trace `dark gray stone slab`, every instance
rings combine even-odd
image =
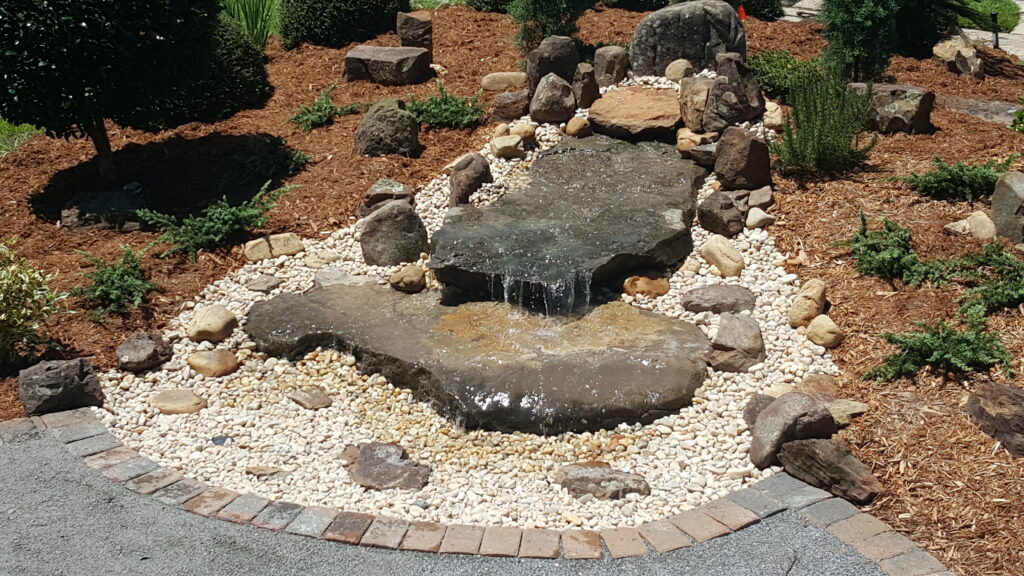
[[[394,385],[414,390],[420,398],[431,399],[440,413],[472,428],[553,433],[574,430],[610,429],[620,423],[650,422],[687,405],[705,377],[708,340],[695,325],[647,313],[623,303],[607,304],[578,319],[548,317],[520,312],[505,304],[476,302],[454,307],[440,306],[435,293],[407,295],[377,285],[336,285],[300,295],[288,294],[253,305],[246,328],[263,353],[295,359],[318,346],[333,347],[354,355],[362,372],[383,374]]]
[[[632,144],[601,136],[567,139],[540,157],[529,170],[530,185],[510,192],[489,207],[460,206],[448,212],[443,227],[433,235],[430,267],[452,295],[525,302],[553,313],[562,312],[589,300],[591,285],[621,286],[622,278],[637,270],[667,268],[684,259],[693,250],[689,226],[693,222],[695,194],[707,173],[690,161],[681,159],[673,146],[653,143]]]

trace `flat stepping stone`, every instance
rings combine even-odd
[[[603,136],[567,140],[541,155],[529,170],[530,185],[511,191],[488,207],[460,206],[449,210],[441,229],[433,235],[433,254],[428,264],[440,282],[451,290],[495,300],[525,301],[554,314],[567,310],[588,300],[592,283],[618,291],[624,278],[647,269],[666,269],[686,258],[693,248],[689,225],[693,221],[696,190],[707,173],[691,161],[680,159],[674,146],[654,143],[631,144]]]
[[[435,293],[403,294],[382,285],[336,285],[302,294],[286,294],[254,305],[245,328],[262,353],[296,359],[318,346],[329,346],[353,355],[364,373],[379,373],[396,386],[414,390],[420,398],[430,399],[441,414],[471,428],[542,433],[610,429],[621,423],[650,422],[688,405],[707,374],[705,356],[711,344],[698,327],[688,323],[643,311],[622,302],[609,303],[578,319],[546,317],[517,310],[506,304],[476,302],[455,307],[441,306]]]
[[[178,414],[189,414],[198,412],[207,407],[207,400],[195,394],[191,390],[179,389],[177,390],[168,390],[157,393],[150,398],[150,405],[158,410],[163,414],[173,415]]]

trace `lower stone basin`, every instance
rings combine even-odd
[[[354,355],[362,373],[380,373],[394,385],[414,390],[418,398],[430,400],[441,414],[469,428],[547,434],[612,428],[621,423],[648,423],[688,405],[705,377],[709,342],[697,326],[618,303],[600,306],[582,318],[546,317],[502,303],[479,302],[453,307],[440,305],[436,292],[408,296],[378,285],[334,285],[301,295],[287,294],[253,305],[245,330],[254,339],[260,352],[295,360],[316,347],[334,348]]]

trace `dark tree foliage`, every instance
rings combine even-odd
[[[281,0],[281,35],[285,47],[290,49],[304,43],[333,47],[340,47],[355,41],[366,40],[394,27],[397,13],[410,10],[409,0]]]

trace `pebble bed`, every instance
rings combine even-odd
[[[759,300],[753,315],[763,331],[767,360],[742,374],[712,372],[690,407],[647,426],[621,425],[616,430],[543,436],[462,430],[378,375],[360,374],[352,357],[332,350],[314,351],[296,364],[259,354],[241,329],[219,345],[191,343],[184,334],[195,308],[220,303],[232,310],[243,324],[251,304],[285,292],[301,292],[312,288],[316,272],[326,267],[377,278],[381,284],[397,269],[365,265],[358,243],[360,222],[317,240],[305,239],[305,253],[249,264],[205,288],[167,328],[163,336],[174,345],[174,357],[161,370],[135,375],[114,370],[100,375],[108,405],[96,411],[115,436],[144,455],[203,482],[269,498],[413,520],[558,529],[574,527],[601,529],[638,525],[693,508],[773,474],[779,469],[757,470],[748,461],[750,438],[741,411],[751,394],[796,384],[810,373],[839,373],[827,353],[788,325],[787,313],[799,286],[798,276],[784,272],[784,260],[767,230],[746,230],[732,241],[748,263],[740,278],[723,278],[698,255],[709,233],[693,225],[694,253],[670,279],[670,293],[655,299],[622,295],[624,300],[641,308],[694,323],[714,338],[719,317],[711,313],[693,314],[682,309],[679,298],[689,289],[714,284],[737,284],[751,289]],[[371,441],[400,443],[413,459],[434,468],[429,484],[420,491],[369,491],[351,482],[344,467],[345,447]],[[550,480],[554,471],[564,464],[601,459],[617,469],[642,475],[652,487],[650,496],[629,495],[618,502],[573,496]],[[470,202],[485,206],[525,179],[525,170],[539,152],[559,142],[562,127],[539,125],[537,147],[522,160],[505,161],[488,156],[496,182],[473,195]],[[210,407],[192,415],[162,415],[147,403],[154,392],[184,387],[207,399]],[[234,351],[242,364],[238,372],[221,378],[204,378],[185,363],[189,353],[216,348]],[[447,208],[448,182],[443,174],[422,188],[416,196],[416,208],[431,233],[441,225]],[[305,410],[287,397],[289,391],[319,385],[333,398],[333,406],[316,411]],[[244,286],[264,274],[275,275],[285,282],[267,295],[249,290]],[[632,79],[627,83],[664,86],[665,79]],[[713,188],[713,175],[698,194],[705,195]],[[747,127],[771,138],[761,125]]]

